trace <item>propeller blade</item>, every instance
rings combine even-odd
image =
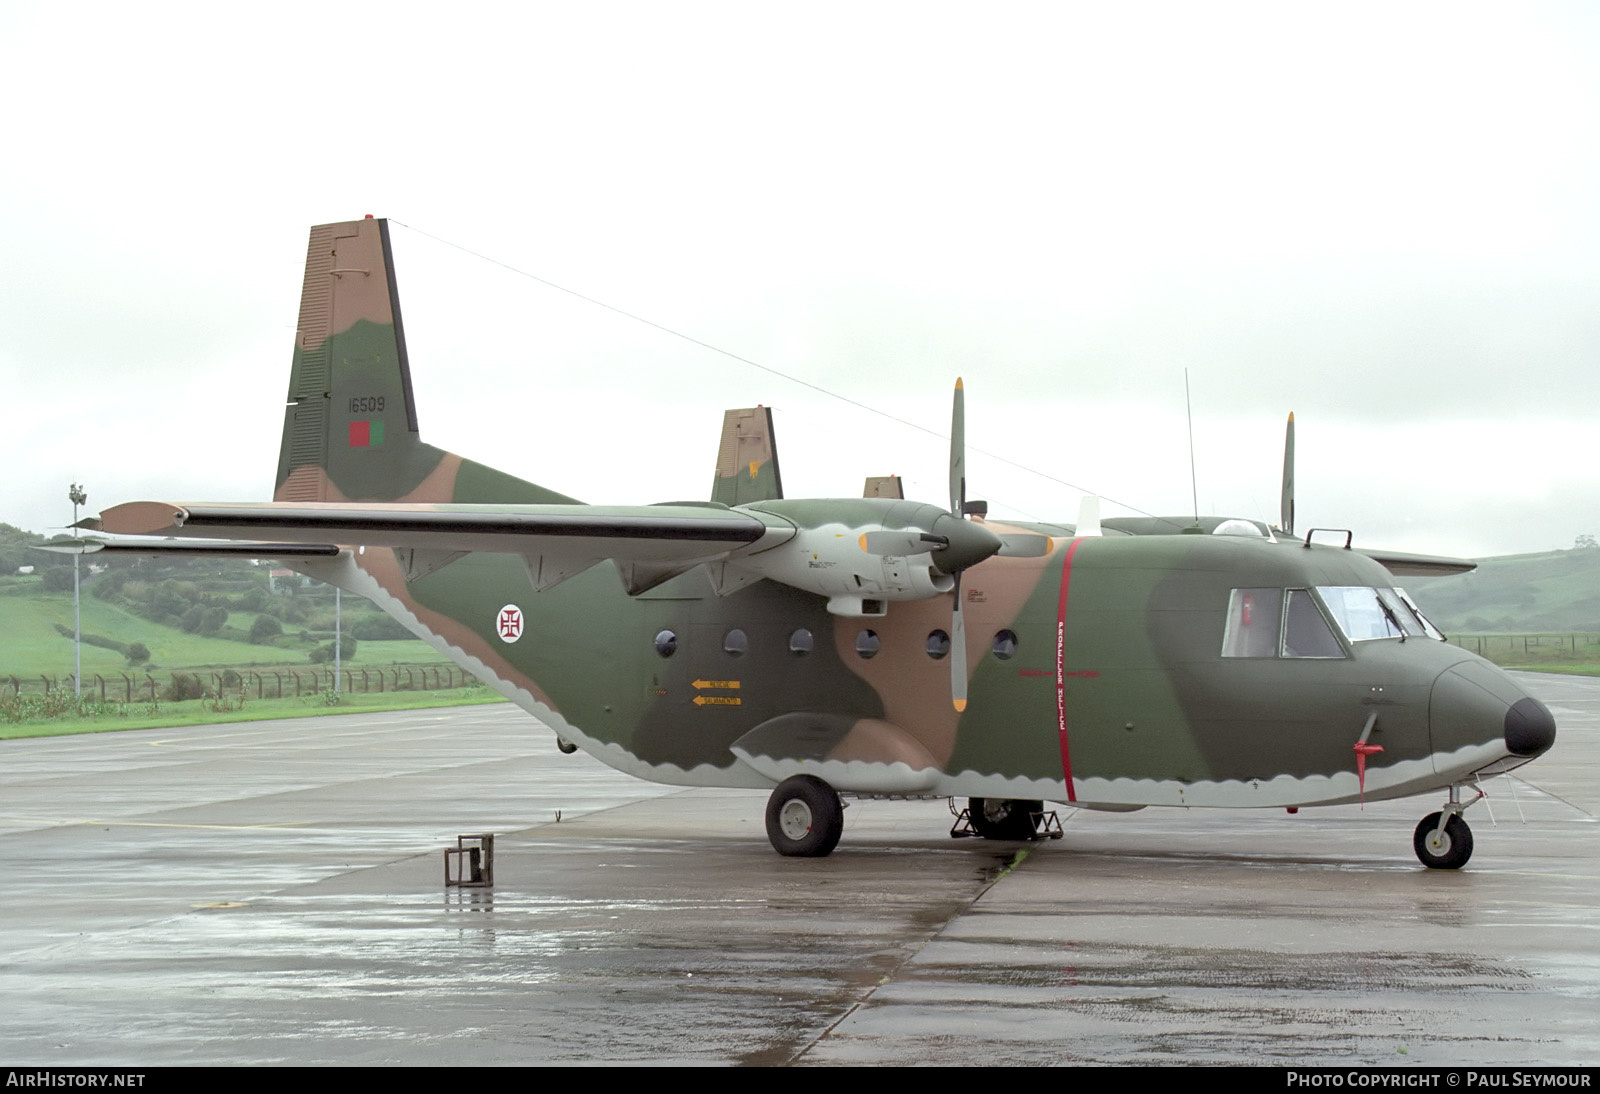
[[[1078,522],[1075,529],[1075,534],[1080,537],[1091,536],[1099,536],[1103,534],[1100,522],[1099,505],[1099,498],[1094,495],[1086,495],[1081,499]]]
[[[1034,558],[1047,556],[1054,550],[1054,540],[1049,535],[1025,533],[1004,533],[999,536],[1002,546],[998,554],[1005,557]]]
[[[963,516],[966,497],[966,488],[964,454],[964,387],[962,379],[958,377],[954,390],[951,435],[950,466],[950,511],[958,517]]]
[[[1284,532],[1292,536],[1294,529],[1294,511],[1295,505],[1294,492],[1294,416],[1292,412],[1288,416],[1285,439],[1280,512],[1280,528]]]
[[[907,530],[885,530],[862,533],[858,540],[859,545],[865,553],[887,556],[906,556],[920,554],[948,547],[950,542],[948,537],[911,529]]]
[[[958,572],[956,578],[951,625],[951,647],[949,659],[951,664],[951,690],[954,709],[959,713],[964,712],[967,705],[967,659],[962,608],[961,576]]]

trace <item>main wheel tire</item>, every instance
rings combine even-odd
[[[1043,801],[1035,800],[969,798],[968,804],[970,823],[979,836],[993,840],[1031,840],[1035,834],[1034,815],[1042,811]]]
[[[1419,860],[1427,867],[1438,869],[1460,869],[1470,858],[1473,851],[1473,838],[1469,827],[1459,814],[1452,814],[1446,822],[1442,833],[1438,832],[1441,813],[1436,812],[1426,817],[1419,823],[1414,835],[1414,850]]]
[[[773,791],[766,809],[766,826],[769,839],[774,849],[784,856],[821,857],[832,853],[842,835],[843,807],[837,791],[823,781],[808,774],[788,778]]]

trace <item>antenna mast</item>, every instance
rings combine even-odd
[[[1184,372],[1185,386],[1186,412],[1188,427],[1189,450],[1191,465],[1191,478],[1192,500],[1195,521],[1198,526],[1197,480],[1193,440],[1192,409],[1189,384],[1188,370],[1185,366]]]

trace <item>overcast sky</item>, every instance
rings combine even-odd
[[[1043,474],[969,452],[969,489],[999,516],[1073,521],[1082,488],[1164,515],[1192,510],[1183,382],[1189,370],[1200,510],[1275,520],[1284,415],[1297,413],[1299,526],[1353,527],[1358,545],[1475,556],[1561,548],[1600,530],[1600,158],[1600,6],[1584,3],[523,4],[420,9],[395,5],[43,5],[0,0],[0,82],[7,114],[0,186],[0,375],[7,465],[0,518],[41,532],[68,523],[67,483],[86,483],[92,511],[126,500],[260,500],[271,494],[308,226],[371,214],[390,217],[424,439],[588,501],[624,503],[707,497],[723,408],[772,405],[789,496],[854,496],[866,474],[901,473],[918,499],[943,500],[947,451],[937,438],[609,312],[467,253],[474,251],[928,429],[947,432],[952,381],[966,377],[969,445]]]

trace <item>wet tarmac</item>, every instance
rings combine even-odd
[[[783,860],[767,847],[763,793],[658,787],[613,773],[586,757],[558,755],[550,733],[507,705],[0,742],[0,1062],[24,1065],[674,1063],[834,1064],[1009,1063],[1594,1064],[1600,1053],[1600,681],[1526,676],[1561,727],[1555,752],[1512,778],[1491,781],[1492,801],[1469,809],[1477,853],[1463,872],[1425,871],[1411,854],[1411,832],[1434,798],[1299,813],[1151,810],[1125,815],[1062,812],[1066,838],[1027,846],[951,839],[945,802],[853,802],[840,850],[826,860]],[[445,890],[441,848],[476,831],[498,834],[494,890]]]

